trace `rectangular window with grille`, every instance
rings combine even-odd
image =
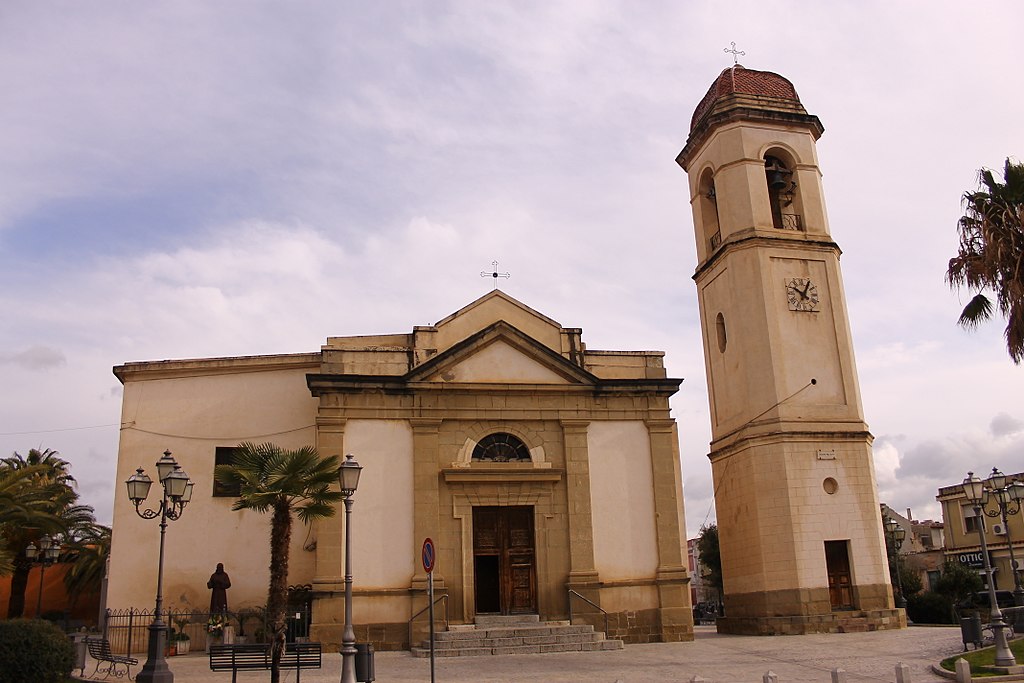
[[[213,497],[238,497],[240,494],[240,485],[226,485],[214,479],[213,488]],[[234,464],[234,459],[235,447],[216,447],[215,454],[215,465],[229,465]]]

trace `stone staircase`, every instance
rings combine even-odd
[[[619,650],[623,648],[623,641],[606,639],[604,633],[596,632],[591,625],[572,625],[567,621],[540,622],[538,615],[516,615],[512,616],[477,616],[474,624],[453,626],[447,631],[435,633],[435,657],[442,657],[550,653],[555,652]],[[412,649],[412,654],[417,657],[429,657],[429,641],[425,641]]]

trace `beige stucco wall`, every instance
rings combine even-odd
[[[600,421],[589,424],[587,435],[589,453],[595,565],[602,581],[611,581],[654,577],[658,564],[650,441],[646,425],[640,421]]]
[[[166,606],[208,608],[210,592],[205,585],[217,562],[223,562],[233,584],[228,594],[231,609],[265,603],[269,572],[269,516],[247,511],[230,512],[234,498],[212,497],[214,456],[216,446],[233,446],[244,440],[259,442],[270,441],[288,449],[314,443],[315,402],[305,385],[306,364],[273,362],[278,369],[262,371],[250,361],[233,371],[230,362],[219,360],[215,374],[203,376],[202,361],[192,361],[178,371],[157,363],[149,374],[143,364],[133,365],[125,380],[115,495],[109,584],[107,606],[113,609],[152,607],[155,597],[159,532],[158,521],[138,518],[122,484],[140,465],[155,480],[155,462],[167,448],[195,483],[193,500],[179,521],[170,522],[166,534],[164,593]],[[309,583],[313,575],[313,553],[302,549],[316,539],[297,520],[292,536],[289,584]],[[147,506],[158,505],[159,484],[154,483]]]
[[[358,572],[360,589],[408,588],[414,574],[419,548],[414,546],[413,531],[413,449],[412,430],[406,420],[348,420],[345,432],[345,453],[352,453],[363,467],[357,492],[353,499],[353,571]]]

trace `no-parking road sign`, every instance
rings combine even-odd
[[[421,555],[422,563],[425,572],[429,574],[432,573],[435,563],[435,549],[432,539],[426,538],[423,543]]]

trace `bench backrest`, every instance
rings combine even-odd
[[[270,667],[271,661],[270,646],[265,644],[247,644],[230,645],[210,645],[209,652],[211,670],[240,669],[265,669]],[[282,668],[321,668],[321,643],[289,643],[282,654],[281,664]]]
[[[85,640],[87,644],[90,656],[98,660],[109,659],[112,655],[110,644],[108,640],[104,638],[91,638],[87,637]]]

